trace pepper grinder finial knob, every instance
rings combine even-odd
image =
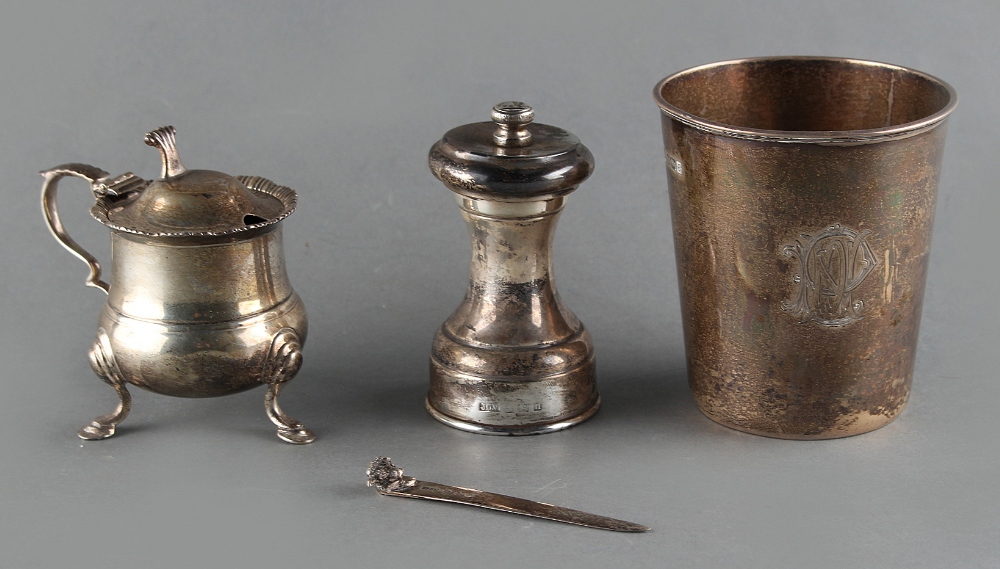
[[[514,101],[505,101],[494,106],[491,115],[492,120],[498,125],[493,135],[493,139],[498,146],[505,147],[518,147],[527,146],[531,141],[531,133],[526,127],[534,120],[534,112],[532,107],[522,102]]]

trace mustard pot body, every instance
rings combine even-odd
[[[283,413],[277,401],[281,389],[299,370],[308,327],[305,306],[290,284],[283,260],[281,221],[296,209],[296,192],[257,176],[232,177],[215,171],[184,169],[176,151],[174,127],[166,127],[147,133],[146,143],[160,149],[164,165],[161,179],[148,181],[129,173],[114,177],[95,167],[72,163],[41,172],[45,178],[42,194],[43,211],[54,237],[92,269],[87,284],[105,291],[108,296],[98,321],[96,338],[89,353],[92,370],[119,393],[119,405],[113,413],[97,418],[78,432],[82,439],[103,439],[115,434],[116,426],[128,415],[132,401],[125,384],[176,397],[214,397],[266,385],[265,408],[283,441],[298,444],[313,442],[313,433]],[[99,262],[70,238],[61,224],[55,202],[58,181],[67,175],[88,180],[96,200],[90,214],[111,229],[111,282],[102,281]]]

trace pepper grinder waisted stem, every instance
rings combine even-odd
[[[559,430],[583,421],[595,413],[601,401],[596,390],[594,350],[590,335],[576,316],[561,303],[552,277],[551,246],[554,230],[565,199],[593,170],[593,156],[571,133],[548,125],[532,124],[533,110],[523,103],[507,102],[494,107],[493,123],[477,123],[455,128],[432,148],[429,159],[432,172],[454,192],[469,232],[472,250],[469,285],[464,301],[435,334],[430,361],[431,383],[426,405],[432,416],[453,427],[482,434],[535,434]]]

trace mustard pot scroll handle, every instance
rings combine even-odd
[[[98,288],[107,293],[109,284],[100,279],[101,269],[98,260],[70,237],[62,224],[57,207],[57,192],[59,180],[67,175],[88,180],[96,200],[106,197],[115,198],[146,184],[145,181],[130,172],[110,179],[108,173],[96,167],[84,164],[70,163],[40,172],[44,179],[41,195],[42,210],[50,232],[65,248],[89,266],[90,274],[85,282],[87,286]]]

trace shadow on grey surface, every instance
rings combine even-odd
[[[660,371],[651,371],[632,374],[624,373],[599,375],[598,386],[602,396],[602,407],[594,421],[603,424],[602,428],[612,429],[641,427],[657,433],[691,431],[703,431],[716,425],[700,412],[689,390],[686,369],[681,363]]]
[[[265,387],[261,386],[244,392],[211,398],[193,398],[171,397],[144,391],[136,388],[130,390],[133,394],[133,406],[129,415],[117,428],[114,438],[130,438],[134,433],[149,437],[196,437],[210,434],[212,438],[232,436],[262,440],[276,440],[275,427],[267,417],[264,406]],[[319,436],[325,435],[329,429],[326,424],[318,420],[320,416],[312,409],[313,405],[301,405],[298,400],[287,402],[282,398],[281,403],[287,415],[299,420]]]
[[[363,471],[357,480],[349,479],[338,479],[334,482],[317,486],[317,492],[327,497],[347,500],[350,499],[363,499],[380,497],[375,489],[367,486],[364,479]]]
[[[424,421],[429,415],[424,406],[424,401],[428,390],[427,380],[420,381],[410,378],[404,380],[397,380],[391,383],[369,384],[359,393],[354,393],[357,408],[396,424],[413,424]]]
[[[661,432],[711,428],[714,424],[699,411],[689,391],[685,367],[672,366],[665,371],[634,374],[625,373],[598,375],[598,386],[602,399],[601,409],[588,423],[611,429],[641,427]],[[422,424],[437,425],[430,417],[424,405],[427,388],[426,380],[408,379],[391,383],[356,385],[341,397],[339,404],[391,424],[413,426]]]

